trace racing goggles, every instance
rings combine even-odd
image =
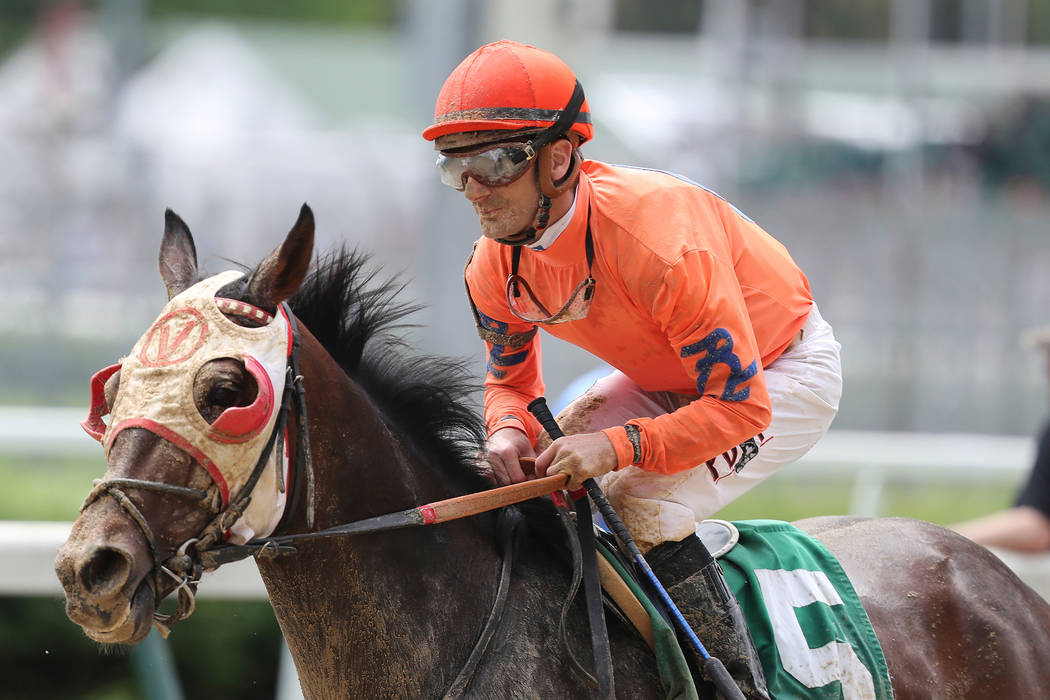
[[[487,146],[482,150],[469,153],[448,155],[444,153],[439,153],[436,164],[442,183],[459,191],[464,191],[467,177],[471,177],[486,187],[496,187],[509,184],[520,178],[526,171],[530,162],[537,154],[531,142],[522,144],[505,144],[493,146]]]

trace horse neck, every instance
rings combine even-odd
[[[304,330],[300,363],[306,391],[310,443],[315,475],[317,529],[407,508],[446,496],[442,482],[434,469],[429,468],[400,435],[394,432],[362,388],[345,373],[309,332]],[[305,525],[301,519],[295,526],[301,528]]]
[[[258,563],[305,689],[312,688],[311,695],[364,696],[378,691],[415,698],[441,692],[465,660],[489,610],[497,583],[499,560],[494,547],[490,517],[483,516],[434,526],[315,541],[299,546],[296,555]],[[439,479],[387,425],[363,391],[343,373],[311,337],[303,343],[302,370],[307,388],[309,425],[314,467],[316,530],[404,509],[446,497]],[[301,507],[292,531],[306,528]]]

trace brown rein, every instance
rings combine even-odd
[[[292,551],[289,545],[299,542],[340,536],[373,533],[396,529],[442,523],[490,511],[562,490],[570,477],[564,473],[546,477],[447,499],[399,511],[331,527],[320,531],[264,538],[241,545],[223,545],[199,552],[206,568],[212,568],[257,554],[265,556]]]

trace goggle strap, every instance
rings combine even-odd
[[[534,139],[525,145],[529,147],[536,151],[566,133],[576,120],[585,98],[582,86],[578,80],[575,83],[574,90],[567,105],[561,112],[556,122],[549,128]]]
[[[536,151],[534,147],[534,142],[527,142],[520,147],[514,149],[510,156],[510,160],[516,165],[532,159],[536,156]]]

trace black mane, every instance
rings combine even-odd
[[[422,306],[397,299],[406,286],[395,278],[382,278],[367,253],[343,247],[317,257],[309,275],[288,303],[296,317],[315,337],[343,370],[364,390],[390,427],[442,476],[450,490],[458,495],[491,489],[494,485],[477,464],[477,453],[484,445],[486,434],[483,418],[469,397],[482,387],[462,359],[414,354],[396,331],[413,325],[404,321]],[[549,499],[537,498],[510,507],[524,514],[529,541],[567,562],[569,556],[555,509]],[[255,273],[248,270],[245,276],[222,289],[219,295],[259,304],[245,297],[247,282]]]
[[[394,278],[382,279],[366,254],[345,247],[318,257],[309,276],[288,303],[296,315],[351,378],[366,392],[393,429],[427,461],[437,466],[453,488],[463,492],[479,491],[492,486],[474,465],[477,453],[485,440],[484,424],[470,397],[481,385],[467,369],[464,360],[414,354],[394,331],[411,326],[404,320],[421,306],[397,300],[405,285]]]

